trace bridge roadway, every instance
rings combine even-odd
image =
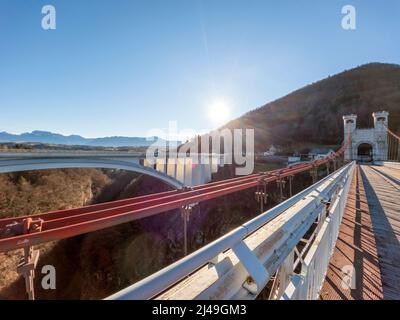
[[[379,299],[400,300],[400,165],[388,165],[384,166],[360,165],[356,168],[349,194],[347,205],[341,226],[339,235],[323,287],[321,291],[321,299]]]

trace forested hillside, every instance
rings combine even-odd
[[[307,86],[286,96],[247,113],[241,117],[228,123],[225,127],[232,128],[254,128],[256,148],[259,152],[265,150],[269,145],[292,146],[311,144],[339,145],[343,139],[343,121],[341,117],[345,114],[354,113],[358,115],[358,124],[362,127],[368,127],[373,125],[371,114],[375,111],[385,110],[390,112],[389,123],[390,127],[395,130],[400,129],[400,65],[372,63],[330,77]]]

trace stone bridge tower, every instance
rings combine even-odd
[[[377,112],[372,114],[374,121],[374,128],[362,129],[357,128],[357,115],[352,114],[343,116],[344,124],[344,136],[346,139],[348,132],[350,135],[350,142],[348,147],[345,151],[345,160],[350,160],[365,161],[369,162],[374,161],[386,161],[388,152],[388,140],[387,135],[388,119],[389,113],[385,111]]]

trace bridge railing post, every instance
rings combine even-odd
[[[35,270],[38,262],[39,256],[39,250],[34,250],[32,246],[27,245],[23,248],[24,250],[24,255],[20,260],[17,267],[17,273],[21,275],[25,278],[25,285],[29,300],[35,300],[34,284]],[[20,225],[22,228],[22,234],[28,234],[28,233],[41,231],[43,220],[41,219],[33,220],[32,218],[24,219]],[[19,226],[18,225],[14,225],[14,228]]]
[[[289,193],[290,199],[293,195],[293,189],[292,191],[293,185],[293,181],[294,177],[295,176],[291,175],[288,177],[289,181]]]
[[[312,183],[315,184],[318,180],[318,167],[317,165],[313,165],[311,169],[310,170],[310,174],[312,178]]]
[[[281,202],[285,200],[284,193],[283,195],[283,190],[286,184],[286,180],[285,179],[280,177],[279,175],[277,180],[276,180],[279,190],[279,195],[280,197],[279,201]]]
[[[255,197],[256,201],[260,203],[260,212],[263,213],[264,211],[264,205],[268,204],[267,203],[268,196],[267,189],[267,182],[264,180],[260,180],[259,185],[258,183],[257,189],[255,193]]]
[[[268,281],[270,276],[268,272],[262,263],[258,259],[256,255],[251,251],[244,241],[240,241],[231,248],[251,277],[248,277],[243,285],[243,287],[251,293],[256,294],[265,287]]]
[[[192,211],[195,204],[189,204],[191,205],[183,206],[181,209],[181,217],[183,221],[183,236],[184,244],[183,242],[184,255],[185,257],[188,253],[188,223],[190,219],[190,215]]]
[[[39,257],[39,250],[35,250],[30,246],[24,248],[24,255],[21,259],[17,267],[17,273],[23,276],[25,280],[25,285],[29,300],[35,300],[34,281],[35,273],[35,269],[37,265]]]
[[[275,274],[275,279],[274,277],[273,282],[268,299],[271,300],[275,300],[282,296],[291,280],[294,273],[294,255],[296,250],[296,246],[295,248],[287,257],[283,263],[279,268]]]

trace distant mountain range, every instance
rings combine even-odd
[[[157,140],[157,145],[164,145],[166,140],[156,137],[147,138],[143,137],[130,137],[118,136],[95,138],[87,138],[77,135],[71,135],[67,136],[60,134],[44,131],[40,131],[36,130],[29,133],[16,134],[12,134],[5,132],[0,132],[0,142],[28,143],[28,142],[52,144],[71,145],[93,146],[110,147],[146,147],[151,145]]]

